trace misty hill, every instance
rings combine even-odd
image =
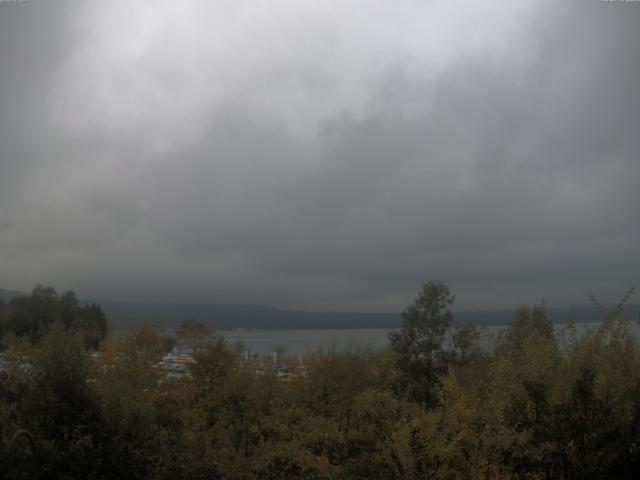
[[[17,291],[1,289],[0,287],[0,298],[6,301],[10,300],[10,299],[22,296],[26,295],[25,294],[25,293]]]
[[[192,318],[205,323],[214,329],[223,330],[240,328],[247,329],[296,329],[391,328],[399,325],[401,321],[400,314],[333,312],[311,312],[288,310],[262,306],[224,305],[205,303],[193,303],[179,302],[173,303],[99,302],[114,326],[137,325],[147,320],[156,321],[166,327],[173,327],[186,318]]]
[[[115,327],[138,325],[147,320],[155,321],[168,328],[173,327],[186,318],[192,318],[205,323],[215,329],[224,330],[240,328],[245,329],[349,329],[372,328],[398,328],[402,322],[400,313],[315,312],[290,310],[259,306],[223,305],[204,303],[194,303],[178,302],[173,303],[97,302],[107,313],[112,323]],[[454,311],[455,322],[472,321],[478,325],[487,326],[508,324],[513,317],[516,309],[504,309],[500,310],[466,311]],[[555,323],[562,323],[574,316],[578,322],[597,322],[602,320],[604,314],[597,308],[590,305],[571,307],[551,307],[546,309]],[[638,317],[638,306],[630,308],[634,319]]]
[[[282,309],[264,306],[222,305],[213,303],[181,302],[126,302],[96,301],[106,313],[112,326],[118,328],[140,325],[146,321],[153,321],[166,328],[172,328],[184,319],[191,318],[201,321],[218,330],[241,329],[340,329],[397,328],[402,324],[401,313],[323,312],[316,312]],[[458,311],[454,309],[455,323],[471,321],[480,326],[506,325],[511,321],[516,309],[493,309],[469,311]],[[569,307],[548,307],[547,312],[555,323],[562,323],[574,316],[578,322],[599,322],[603,317],[601,310],[592,305]],[[0,298],[6,300],[25,295],[24,292],[0,289]],[[634,320],[640,319],[640,304],[628,307],[629,313]]]

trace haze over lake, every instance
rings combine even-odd
[[[253,354],[267,355],[278,349],[284,349],[287,354],[296,355],[320,349],[326,350],[334,348],[340,352],[349,349],[362,351],[368,349],[378,350],[385,348],[388,344],[387,333],[392,329],[361,329],[297,330],[247,330],[237,329],[219,331],[232,349],[237,342],[242,342],[246,350]],[[489,345],[492,337],[500,332],[505,326],[490,326],[483,329],[483,344]],[[601,324],[596,322],[576,323],[576,331],[579,335],[589,329],[596,329]],[[631,321],[630,325],[636,336],[640,338],[640,324]],[[563,322],[554,325],[558,333],[567,326]]]

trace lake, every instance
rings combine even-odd
[[[237,342],[242,342],[245,348],[252,353],[263,355],[267,355],[278,349],[284,349],[288,354],[295,355],[320,348],[324,349],[334,347],[338,350],[360,348],[382,349],[388,344],[387,335],[388,329],[329,329],[307,330],[222,330],[218,332],[227,340],[229,347],[233,348]],[[490,326],[484,328],[485,342],[489,342],[492,336],[496,335],[505,326]],[[576,323],[576,329],[578,333],[597,328],[600,323]],[[640,325],[633,323],[632,328],[640,339]],[[557,331],[561,330],[566,324],[555,324]]]

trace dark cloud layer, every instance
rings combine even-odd
[[[27,289],[37,281],[74,289],[87,296],[125,300],[135,298],[272,304],[284,307],[397,311],[410,301],[422,279],[448,280],[463,307],[507,307],[544,298],[557,305],[583,302],[587,288],[612,301],[639,280],[640,234],[637,207],[640,196],[640,54],[640,5],[608,2],[536,2],[465,8],[465,2],[370,2],[367,16],[360,1],[341,2],[58,2],[0,3],[0,287]]]

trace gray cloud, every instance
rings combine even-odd
[[[117,299],[192,299],[231,303],[260,303],[310,309],[400,310],[411,299],[422,279],[447,279],[463,307],[512,306],[545,298],[558,305],[582,302],[588,288],[613,301],[638,279],[640,227],[635,210],[639,199],[640,153],[639,36],[640,6],[613,3],[497,2],[493,7],[466,7],[466,2],[365,2],[343,2],[191,2],[35,2],[0,6],[0,286],[25,289],[39,281],[77,290],[81,295]]]

